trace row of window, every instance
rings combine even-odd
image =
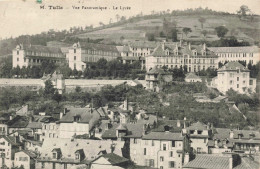
[[[192,59],[179,59],[181,60],[175,59],[175,62],[174,61],[174,59],[170,59],[166,58],[167,59],[161,58],[157,58],[157,63],[182,63],[181,64],[184,62],[184,64],[197,64],[195,63],[200,64],[200,63],[207,64],[214,64],[215,62],[215,60],[213,59],[206,59],[208,60],[202,59],[203,60],[199,59],[194,59],[192,63]]]
[[[145,166],[151,167],[155,167],[154,164],[154,159],[145,159]],[[169,161],[169,164],[168,168],[175,168],[176,166],[175,165],[175,161]],[[161,156],[160,159],[161,162],[164,161],[164,157]],[[160,169],[163,169],[163,166],[160,166]]]
[[[247,53],[225,53],[223,54],[219,54],[219,56],[223,58],[226,57],[247,57]],[[249,55],[248,53],[249,57],[253,57],[253,53],[249,53]]]

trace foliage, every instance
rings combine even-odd
[[[201,23],[201,27],[203,30],[203,26],[206,21],[206,19],[202,17],[201,17],[197,20]]]
[[[185,33],[186,37],[187,37],[187,35],[191,32],[192,32],[191,28],[185,27],[181,30]]]
[[[222,47],[230,47],[245,46],[250,46],[250,44],[249,43],[245,41],[241,42],[237,42],[239,41],[235,38],[237,37],[232,36],[227,38],[222,38],[219,40],[211,42],[207,42],[207,46]]]
[[[54,87],[51,80],[46,80],[45,82],[44,95],[50,97],[52,97],[55,91]]]
[[[223,38],[226,34],[228,31],[228,29],[224,26],[219,26],[215,28],[215,32],[216,31],[218,37]]]
[[[152,33],[147,33],[146,35],[148,39],[148,41],[154,41],[155,39],[155,35]]]

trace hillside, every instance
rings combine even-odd
[[[244,40],[253,43],[260,40],[260,16],[255,16],[253,21],[247,20],[241,20],[235,15],[206,15],[178,16],[174,16],[165,15],[161,16],[155,16],[149,19],[139,19],[139,21],[129,22],[123,24],[118,26],[114,26],[112,25],[108,28],[104,28],[99,30],[81,34],[75,36],[82,39],[90,38],[91,39],[101,39],[99,38],[110,39],[120,42],[120,38],[123,37],[127,40],[134,39],[140,39],[140,40],[145,38],[145,33],[154,33],[157,37],[163,28],[163,20],[165,19],[171,23],[175,24],[179,32],[178,36],[182,36],[188,40],[195,41],[204,40],[204,36],[201,34],[202,30],[206,30],[208,32],[206,36],[206,40],[209,41],[217,40],[219,39],[216,34],[214,29],[218,26],[225,26],[229,31],[227,36],[236,36],[240,40]],[[186,27],[191,28],[192,32],[187,35],[189,36],[182,35],[182,28]],[[206,19],[202,29],[199,19],[201,17]]]

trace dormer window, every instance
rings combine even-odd
[[[199,133],[197,134],[202,134],[202,131],[200,130],[196,131]]]
[[[242,134],[238,134],[238,139],[241,139],[242,138]]]
[[[74,122],[79,122],[80,120],[80,116],[76,115],[78,116],[74,116]]]
[[[60,159],[61,157],[61,149],[60,148],[56,148],[52,150],[52,158],[55,159]]]
[[[83,149],[80,149],[76,151],[75,154],[75,159],[80,161],[84,160],[85,156]]]
[[[17,55],[19,55],[19,51],[17,51]]]
[[[194,134],[194,130],[190,130],[190,134]]]

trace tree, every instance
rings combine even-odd
[[[205,38],[208,33],[208,31],[207,30],[203,30],[201,33]]]
[[[202,17],[201,16],[198,20],[201,24],[201,28],[203,29],[204,24],[206,21],[206,19]]]
[[[148,33],[147,35],[148,41],[154,41],[155,39],[155,37],[153,33]]]
[[[98,60],[96,66],[97,64],[97,68],[100,69],[106,69],[107,65],[107,60],[103,58],[102,58]]]
[[[176,42],[177,40],[177,36],[178,30],[175,28],[171,30],[171,33],[172,41]]]
[[[187,38],[188,33],[192,32],[191,28],[185,27],[182,29],[183,32],[186,36]]]
[[[51,80],[46,80],[45,83],[44,94],[47,96],[52,96],[54,93],[55,89],[54,88]]]
[[[247,13],[252,11],[247,7],[249,6],[243,5],[241,6],[240,7],[240,8],[237,12],[238,15],[241,20],[241,17],[246,17]]]
[[[59,104],[62,99],[62,95],[58,93],[60,92],[57,91],[57,89],[52,97],[53,101],[54,100]]]
[[[225,27],[223,26],[219,26],[215,28],[215,32],[216,30],[217,35],[219,38],[223,38],[226,34],[228,31],[229,30]]]

